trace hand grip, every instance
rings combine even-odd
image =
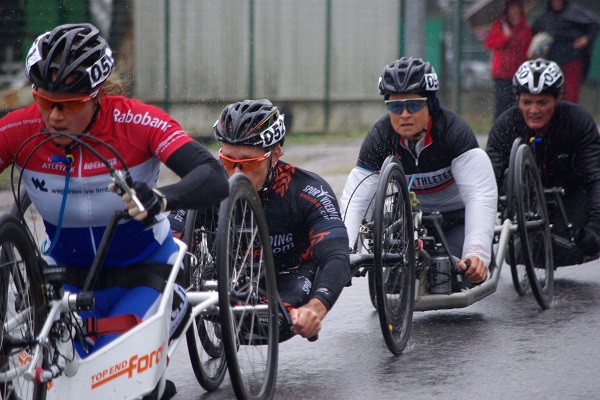
[[[115,184],[115,191],[118,195],[123,196],[126,192],[130,196],[138,208],[140,213],[145,211],[145,208],[131,187],[132,187],[133,183],[130,176],[121,170],[112,170],[111,176]]]
[[[115,191],[118,195],[122,196],[127,192],[138,208],[139,212],[142,213],[146,210],[144,206],[135,193],[132,189],[133,182],[129,174],[121,170],[114,170],[111,172],[111,176],[115,184]],[[157,223],[158,221],[155,216],[145,218],[143,222],[146,228],[149,228]]]
[[[464,272],[468,271],[471,265],[471,261],[472,260],[469,259],[465,260],[465,262],[466,268]]]

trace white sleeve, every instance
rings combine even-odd
[[[364,218],[368,220],[372,211],[372,200],[376,192],[379,179],[379,174],[357,167],[353,168],[348,177],[340,200],[341,213],[348,232],[350,248],[354,248],[358,235],[360,226]]]
[[[468,151],[453,160],[451,166],[454,177],[465,206],[465,235],[462,258],[475,255],[482,259],[485,264],[489,266],[491,258],[491,252],[497,213],[497,205],[498,199],[497,186],[491,162],[487,154],[480,147]]]

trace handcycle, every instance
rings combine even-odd
[[[217,220],[215,216],[220,215],[224,207],[232,207],[224,202],[218,207],[206,211],[187,210],[181,238],[190,248],[184,261],[186,265],[186,285],[189,291],[201,291],[219,287],[219,307],[230,310],[228,318],[222,313],[218,317],[209,309],[197,316],[187,334],[188,350],[197,380],[204,389],[210,392],[219,389],[228,368],[234,389],[238,398],[270,398],[273,394],[277,369],[279,340],[288,340],[294,333],[288,310],[276,293],[274,297],[264,298],[260,284],[256,293],[248,293],[243,287],[248,277],[243,263],[229,262],[229,273],[221,266],[217,269],[218,261],[225,257],[232,261],[242,256],[250,262],[252,258],[265,252],[264,257],[268,257],[269,270],[266,275],[274,276],[271,272],[273,259],[270,247],[266,245],[260,250],[252,246],[252,240],[240,236],[248,230],[243,227],[246,218],[232,211],[231,221],[240,221],[235,233],[224,239],[221,218]],[[256,193],[242,173],[232,175],[231,180],[244,179],[245,185],[240,190],[251,193],[256,202],[254,206],[261,207]],[[243,308],[235,304],[241,297],[246,304],[262,303],[256,306],[257,315],[244,315]],[[231,240],[229,248],[236,250],[223,253],[216,244]],[[262,219],[260,225],[266,224],[264,213],[255,212],[255,218]],[[263,360],[259,371],[255,364],[258,359]],[[233,188],[229,198],[239,197]],[[276,307],[275,311],[266,308],[267,305]],[[238,332],[235,336],[224,332]],[[307,340],[318,340],[317,335]],[[275,332],[271,327],[274,322],[276,326]],[[230,339],[228,345],[223,338]],[[263,385],[257,388],[257,382]],[[237,210],[244,209],[238,205]],[[283,333],[283,339],[278,333]]]
[[[204,389],[210,392],[218,390],[228,370],[237,397],[241,399],[267,399],[273,397],[277,372],[279,333],[279,315],[289,319],[287,312],[280,302],[276,287],[274,264],[266,222],[258,196],[247,178],[239,172],[230,178],[231,183],[230,197],[221,203],[219,207],[204,211],[188,210],[181,239],[190,247],[185,262],[185,271],[187,293],[218,290],[219,303],[194,316],[192,325],[186,334],[189,355],[197,380]],[[260,234],[260,243],[256,239],[256,234]],[[261,227],[259,233],[253,226]],[[230,215],[228,220],[221,215]],[[215,308],[221,310],[217,314]]]
[[[187,246],[183,241],[175,240],[179,248],[177,259],[171,267],[158,310],[153,316],[129,329],[109,344],[85,358],[80,357],[74,346],[76,340],[85,341],[84,322],[78,313],[94,306],[92,290],[119,220],[129,218],[126,211],[114,212],[80,294],[62,290],[60,270],[43,271],[44,262],[39,242],[44,236],[39,217],[26,192],[15,191],[16,201],[11,214],[0,217],[0,399],[86,398],[132,398],[159,399],[165,390],[167,365],[184,335],[168,340],[173,287],[185,257],[188,300],[192,306],[191,316],[184,326],[184,332],[193,325],[198,333],[198,320],[218,321],[221,329],[212,354],[217,355],[225,348],[233,384],[239,398],[259,399],[273,397],[277,361],[277,298],[268,233],[260,205],[249,181],[240,174],[230,180],[230,195],[219,208],[217,239],[215,243],[220,275],[216,285],[204,276],[191,273]],[[122,169],[115,169],[102,155],[96,154],[106,166],[120,191],[131,191],[130,173],[124,162],[108,144],[103,143],[120,161]],[[258,331],[265,335],[262,339],[267,356],[250,359],[245,365],[235,362],[242,347],[252,347],[255,340],[252,336]],[[212,379],[225,369],[221,366],[217,373],[206,373]],[[85,146],[84,142],[73,134],[72,139]],[[262,328],[252,330],[259,321]],[[195,360],[190,349],[190,356],[194,367]],[[202,364],[202,372],[211,371]],[[240,251],[251,247],[255,252]],[[247,338],[241,347],[239,339]],[[203,338],[207,330],[201,327]],[[246,325],[235,322],[244,320]]]
[[[412,206],[409,188],[401,164],[392,156],[388,157],[382,166],[377,190],[360,230],[357,247],[351,254],[353,277],[367,276],[370,300],[378,313],[381,328],[386,345],[393,354],[401,354],[409,339],[414,311],[460,308],[468,306],[490,295],[496,291],[507,251],[514,285],[521,296],[530,286],[540,307],[544,309],[550,307],[553,295],[553,265],[551,236],[544,192],[534,158],[528,145],[515,143],[509,165],[509,193],[499,199],[499,210],[494,234],[493,255],[487,281],[475,286],[462,277],[457,265],[458,260],[452,256],[442,229],[443,215],[437,212],[426,213]],[[463,285],[453,290],[451,285],[453,276]]]

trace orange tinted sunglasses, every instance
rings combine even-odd
[[[56,105],[62,113],[74,113],[82,110],[87,102],[97,97],[98,91],[96,91],[91,94],[81,97],[60,99],[45,96],[37,92],[36,88],[32,88],[32,95],[35,102],[45,111],[51,111]]]
[[[262,163],[264,161],[270,157],[272,151],[270,151],[259,157],[244,159],[233,159],[226,156],[222,154],[222,148],[219,151],[219,157],[225,169],[232,170],[237,167],[242,171],[251,171],[258,168]]]

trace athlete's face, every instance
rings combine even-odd
[[[90,123],[94,115],[98,100],[97,96],[91,99],[87,96],[79,94],[59,92],[50,92],[41,88],[34,89],[34,96],[39,95],[36,100],[44,123],[48,131],[59,133],[82,133]],[[52,135],[56,144],[61,145],[67,145],[71,140],[63,136],[56,135]],[[71,99],[72,100],[61,104],[60,100]],[[56,100],[55,104],[51,100]]]
[[[417,142],[425,136],[430,114],[426,103],[423,108],[415,112],[410,113],[406,106],[400,114],[389,111],[392,127],[400,136],[404,137],[413,142]],[[389,98],[390,101],[397,100],[422,99],[422,96],[415,94],[392,94]]]
[[[525,121],[526,125],[531,129],[537,130],[547,127],[560,100],[560,96],[556,97],[551,94],[538,94],[523,93],[519,95],[518,105]]]
[[[264,157],[266,153],[264,148],[256,146],[247,146],[233,145],[224,143],[219,153],[226,158],[220,158],[223,164],[226,172],[229,177],[238,172],[241,172],[247,176],[255,190],[259,191],[262,187],[266,179],[270,167],[276,164],[281,154],[281,146],[276,146],[268,157]],[[235,160],[242,161],[236,163]],[[245,163],[245,160],[250,161]]]

